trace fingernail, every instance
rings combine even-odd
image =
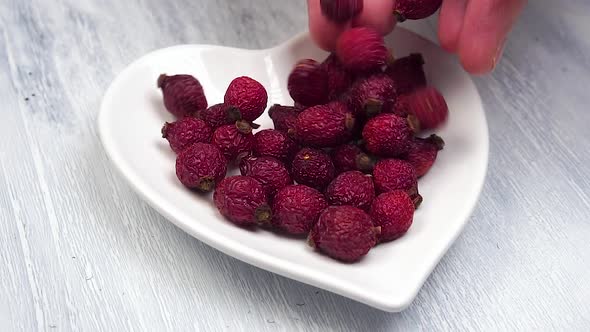
[[[497,49],[495,54],[492,60],[492,70],[495,69],[503,54],[505,46],[505,42],[502,42]]]

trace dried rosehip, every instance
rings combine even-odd
[[[340,108],[336,108],[329,105],[319,105],[307,109],[299,115],[295,124],[295,134],[299,142],[307,146],[322,147],[330,147],[339,145],[348,142],[352,137],[353,130],[355,127],[355,119],[352,113],[348,111],[346,107]]]
[[[328,100],[328,77],[327,73],[324,69],[317,61],[310,59],[306,59],[298,62],[295,66],[288,78],[288,91],[295,102],[308,106],[313,106],[326,103]]]
[[[220,150],[212,144],[200,143],[195,143],[181,152],[177,157],[176,164],[176,173],[178,178],[183,185],[189,188],[202,192],[208,192],[214,189],[215,185],[225,177],[227,170],[226,160]]]
[[[266,90],[261,84],[252,78],[243,76],[235,79],[231,82],[227,90],[224,98],[224,102],[229,105],[233,105],[239,109],[241,113],[242,119],[251,122],[256,120],[264,111],[267,105],[268,97]]]
[[[373,181],[371,177],[358,171],[348,171],[337,176],[326,189],[326,197],[330,205],[350,205],[364,210],[368,210],[375,196],[375,190]]]
[[[282,188],[275,196],[273,206],[273,225],[279,229],[290,234],[297,235],[303,235],[308,234],[313,225],[315,224],[320,214],[328,205],[323,195],[315,189],[302,185],[293,185]]]
[[[332,180],[335,176],[335,168],[329,155],[320,150],[309,148],[302,148],[293,159],[291,172],[294,180],[299,184],[302,184],[322,191]]]
[[[164,104],[167,110],[178,118],[183,118],[195,114],[199,111],[207,108],[207,100],[204,93],[203,88],[198,80],[192,76],[188,75],[181,75],[167,76],[166,74],[162,74],[158,79],[157,86],[163,91]]]
[[[213,200],[220,213],[231,222],[239,226],[252,226],[262,224],[268,224],[272,218],[272,213],[267,201],[266,193],[261,183],[257,180],[253,178],[245,176],[233,176],[222,180],[218,185],[214,193]]]
[[[345,31],[340,37],[337,42],[336,51],[338,58],[347,69],[357,72],[368,72],[379,68],[385,65],[390,54],[385,45],[382,35],[377,31],[371,28],[365,27],[357,27]]]
[[[249,176],[259,181],[264,187],[268,197],[271,201],[278,190],[293,183],[288,170],[284,164],[276,158],[270,157],[251,157],[253,156],[242,159],[239,166],[241,174],[245,176]]]
[[[202,120],[190,117],[188,117],[172,123],[166,123],[162,129],[162,137],[168,140],[171,148],[174,152],[179,153],[194,143],[209,143],[213,132],[209,126]]]

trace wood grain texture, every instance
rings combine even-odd
[[[249,48],[271,47],[307,27],[304,1],[243,0],[239,1],[191,0],[164,1],[154,0],[0,0],[0,323],[1,331],[219,331],[334,331],[447,330],[518,331],[541,330],[586,331],[590,328],[590,196],[590,111],[590,51],[588,14],[590,6],[585,0],[557,4],[549,0],[532,0],[508,43],[504,59],[493,75],[475,79],[487,109],[491,136],[490,170],[482,198],[467,228],[427,282],[414,304],[401,314],[384,313],[336,295],[260,270],[215,251],[177,229],[140,200],[113,171],[99,142],[95,125],[101,97],[111,80],[131,61],[153,49],[184,43],[207,43]],[[411,24],[414,28],[434,37],[434,21]]]

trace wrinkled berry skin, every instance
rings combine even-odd
[[[276,158],[284,162],[289,162],[298,151],[298,147],[296,143],[284,133],[277,130],[267,129],[258,132],[254,136],[255,141],[254,144],[254,154],[257,156],[267,156]]]
[[[422,177],[427,174],[432,167],[438,156],[438,152],[444,148],[444,140],[438,136],[433,134],[429,137],[424,139],[422,138],[415,138],[411,145],[409,152],[404,159],[408,161],[414,168],[418,177]]]
[[[269,116],[272,120],[274,125],[274,129],[282,132],[287,133],[291,130],[294,130],[295,124],[297,117],[303,110],[295,107],[274,104],[268,111]]]
[[[381,114],[369,120],[364,127],[362,134],[368,151],[373,154],[384,157],[396,157],[409,151],[410,144],[413,138],[414,133],[410,124],[407,119],[391,114]]]
[[[322,64],[322,68],[326,71],[328,79],[328,92],[329,100],[333,100],[337,98],[347,90],[350,86],[353,80],[352,76],[344,67],[340,62],[335,54],[331,54]]]
[[[309,242],[318,250],[335,259],[345,262],[354,262],[359,260],[367,254],[376,244],[378,231],[374,226],[369,215],[362,210],[351,206],[332,206],[324,210],[320,215],[318,221],[312,229],[309,238]]]
[[[313,106],[326,103],[328,100],[328,77],[327,73],[324,69],[317,61],[310,59],[305,59],[298,62],[288,77],[288,91],[295,102],[308,106]]]
[[[381,231],[378,237],[380,242],[385,242],[397,239],[405,234],[411,226],[413,222],[413,218],[415,210],[414,203],[408,194],[404,191],[397,190],[379,195],[372,203],[370,211],[370,215],[375,226],[381,227]]]
[[[377,74],[365,79],[356,81],[349,91],[347,99],[347,103],[350,109],[354,112],[357,117],[362,116],[373,116],[382,112],[382,110],[390,107],[395,104],[397,97],[397,92],[395,82],[388,76],[384,74]]]
[[[426,18],[434,14],[441,6],[443,0],[396,0],[396,6],[394,12],[397,18],[398,22],[402,22],[408,19],[411,20],[417,20]]]
[[[427,79],[423,67],[425,62],[423,56],[418,53],[413,53],[408,56],[395,60],[384,72],[395,81],[397,92],[399,95],[410,93],[419,88],[427,86]]]
[[[417,90],[408,95],[404,99],[409,111],[417,118],[421,129],[436,129],[445,123],[449,114],[447,103],[441,93],[435,87],[425,87]]]
[[[330,184],[327,188],[325,194],[330,205],[348,205],[356,207],[366,211],[368,210],[375,196],[375,190],[373,181],[371,177],[358,171],[348,171],[337,176]]]
[[[320,4],[322,13],[325,16],[330,20],[336,23],[341,24],[349,21],[362,12],[364,3],[364,0],[320,0]]]
[[[252,78],[243,76],[235,79],[231,82],[227,90],[224,98],[224,102],[229,105],[233,105],[239,109],[241,113],[242,119],[251,122],[256,120],[264,111],[267,105],[268,97],[266,90],[261,84]]]
[[[213,131],[204,121],[191,117],[187,117],[172,123],[166,123],[162,129],[162,137],[168,140],[171,148],[174,152],[178,154],[191,145],[195,143],[210,143]]]
[[[279,189],[289,185],[293,184],[293,180],[292,180],[288,170],[284,164],[276,158],[268,157],[248,157],[241,160],[239,168],[242,175],[251,177],[259,181],[265,189],[268,198],[271,200]]]
[[[376,190],[379,193],[388,192],[398,190],[403,190],[407,192],[411,195],[417,194],[418,190],[417,174],[412,165],[406,161],[394,159],[386,159],[378,162],[375,166],[373,173],[373,177]]]
[[[367,173],[372,172],[374,165],[373,160],[357,146],[352,144],[346,144],[338,147],[332,151],[332,159],[338,173],[342,173],[348,171],[359,171]]]
[[[158,87],[162,90],[163,94],[164,104],[167,110],[178,118],[183,118],[195,114],[201,110],[206,109],[208,105],[206,97],[202,86],[198,80],[192,76],[188,75],[179,75],[169,76],[162,74],[158,80]]]
[[[341,63],[349,70],[356,72],[367,72],[377,69],[386,64],[389,54],[384,42],[382,35],[377,31],[371,28],[366,27],[351,28],[342,33],[337,42],[336,49],[336,53]]]
[[[319,105],[307,109],[299,115],[295,124],[295,133],[298,140],[304,145],[316,147],[333,147],[345,143],[351,139],[353,131],[355,127],[355,120],[354,115],[345,108],[341,109],[337,109],[328,105]]]
[[[199,112],[199,118],[206,122],[211,128],[216,129],[221,126],[225,125],[234,124],[236,121],[241,120],[241,115],[239,111],[236,107],[222,103],[212,106]]]
[[[299,184],[305,185],[322,191],[332,180],[335,176],[335,168],[329,155],[322,151],[317,149],[308,148],[304,148],[296,154],[293,160],[291,173],[295,181]]]
[[[245,176],[233,176],[225,179],[220,182],[215,191],[213,197],[214,202],[219,211],[223,216],[236,225],[246,227],[261,224],[269,223],[272,217],[271,211],[267,201],[266,193],[261,183],[253,178]]]
[[[317,220],[320,214],[328,205],[323,195],[315,189],[302,185],[292,185],[279,190],[274,199],[273,208],[273,226],[289,234],[296,235],[307,235]]]
[[[202,192],[207,192],[212,191],[216,184],[225,177],[227,170],[227,163],[221,151],[215,146],[211,144],[201,143],[195,143],[181,152],[177,157],[176,164],[176,173],[178,178],[183,185],[189,188]]]
[[[216,129],[212,137],[212,143],[220,149],[226,157],[229,162],[233,161],[241,155],[249,155],[252,153],[254,145],[254,137],[251,132],[245,131],[240,131],[236,125],[225,125]]]

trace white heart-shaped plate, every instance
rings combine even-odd
[[[430,173],[420,181],[420,189],[425,201],[416,213],[413,226],[404,237],[394,242],[377,246],[360,263],[344,264],[314,252],[304,240],[284,237],[264,230],[250,231],[233,226],[219,215],[209,196],[202,197],[184,188],[175,177],[175,156],[159,132],[163,123],[174,119],[163,107],[161,92],[155,87],[159,74],[191,74],[198,78],[204,87],[210,105],[223,101],[224,90],[235,77],[247,75],[261,82],[268,90],[270,103],[293,105],[286,86],[288,74],[297,60],[305,58],[323,60],[327,54],[316,47],[306,33],[274,48],[263,50],[244,50],[217,46],[191,45],[171,47],[148,54],[127,67],[114,81],[106,92],[99,115],[99,131],[104,146],[114,165],[137,192],[154,208],[172,222],[196,238],[225,253],[263,269],[337,293],[386,311],[401,311],[411,303],[428,276],[465,225],[476,203],[484,182],[488,156],[488,129],[480,97],[471,79],[450,55],[431,42],[409,31],[399,28],[386,39],[397,58],[418,51],[425,56],[428,81],[440,90],[446,98],[451,112],[449,122],[437,132],[447,143]],[[272,128],[272,123],[266,114],[258,121],[265,128]]]

